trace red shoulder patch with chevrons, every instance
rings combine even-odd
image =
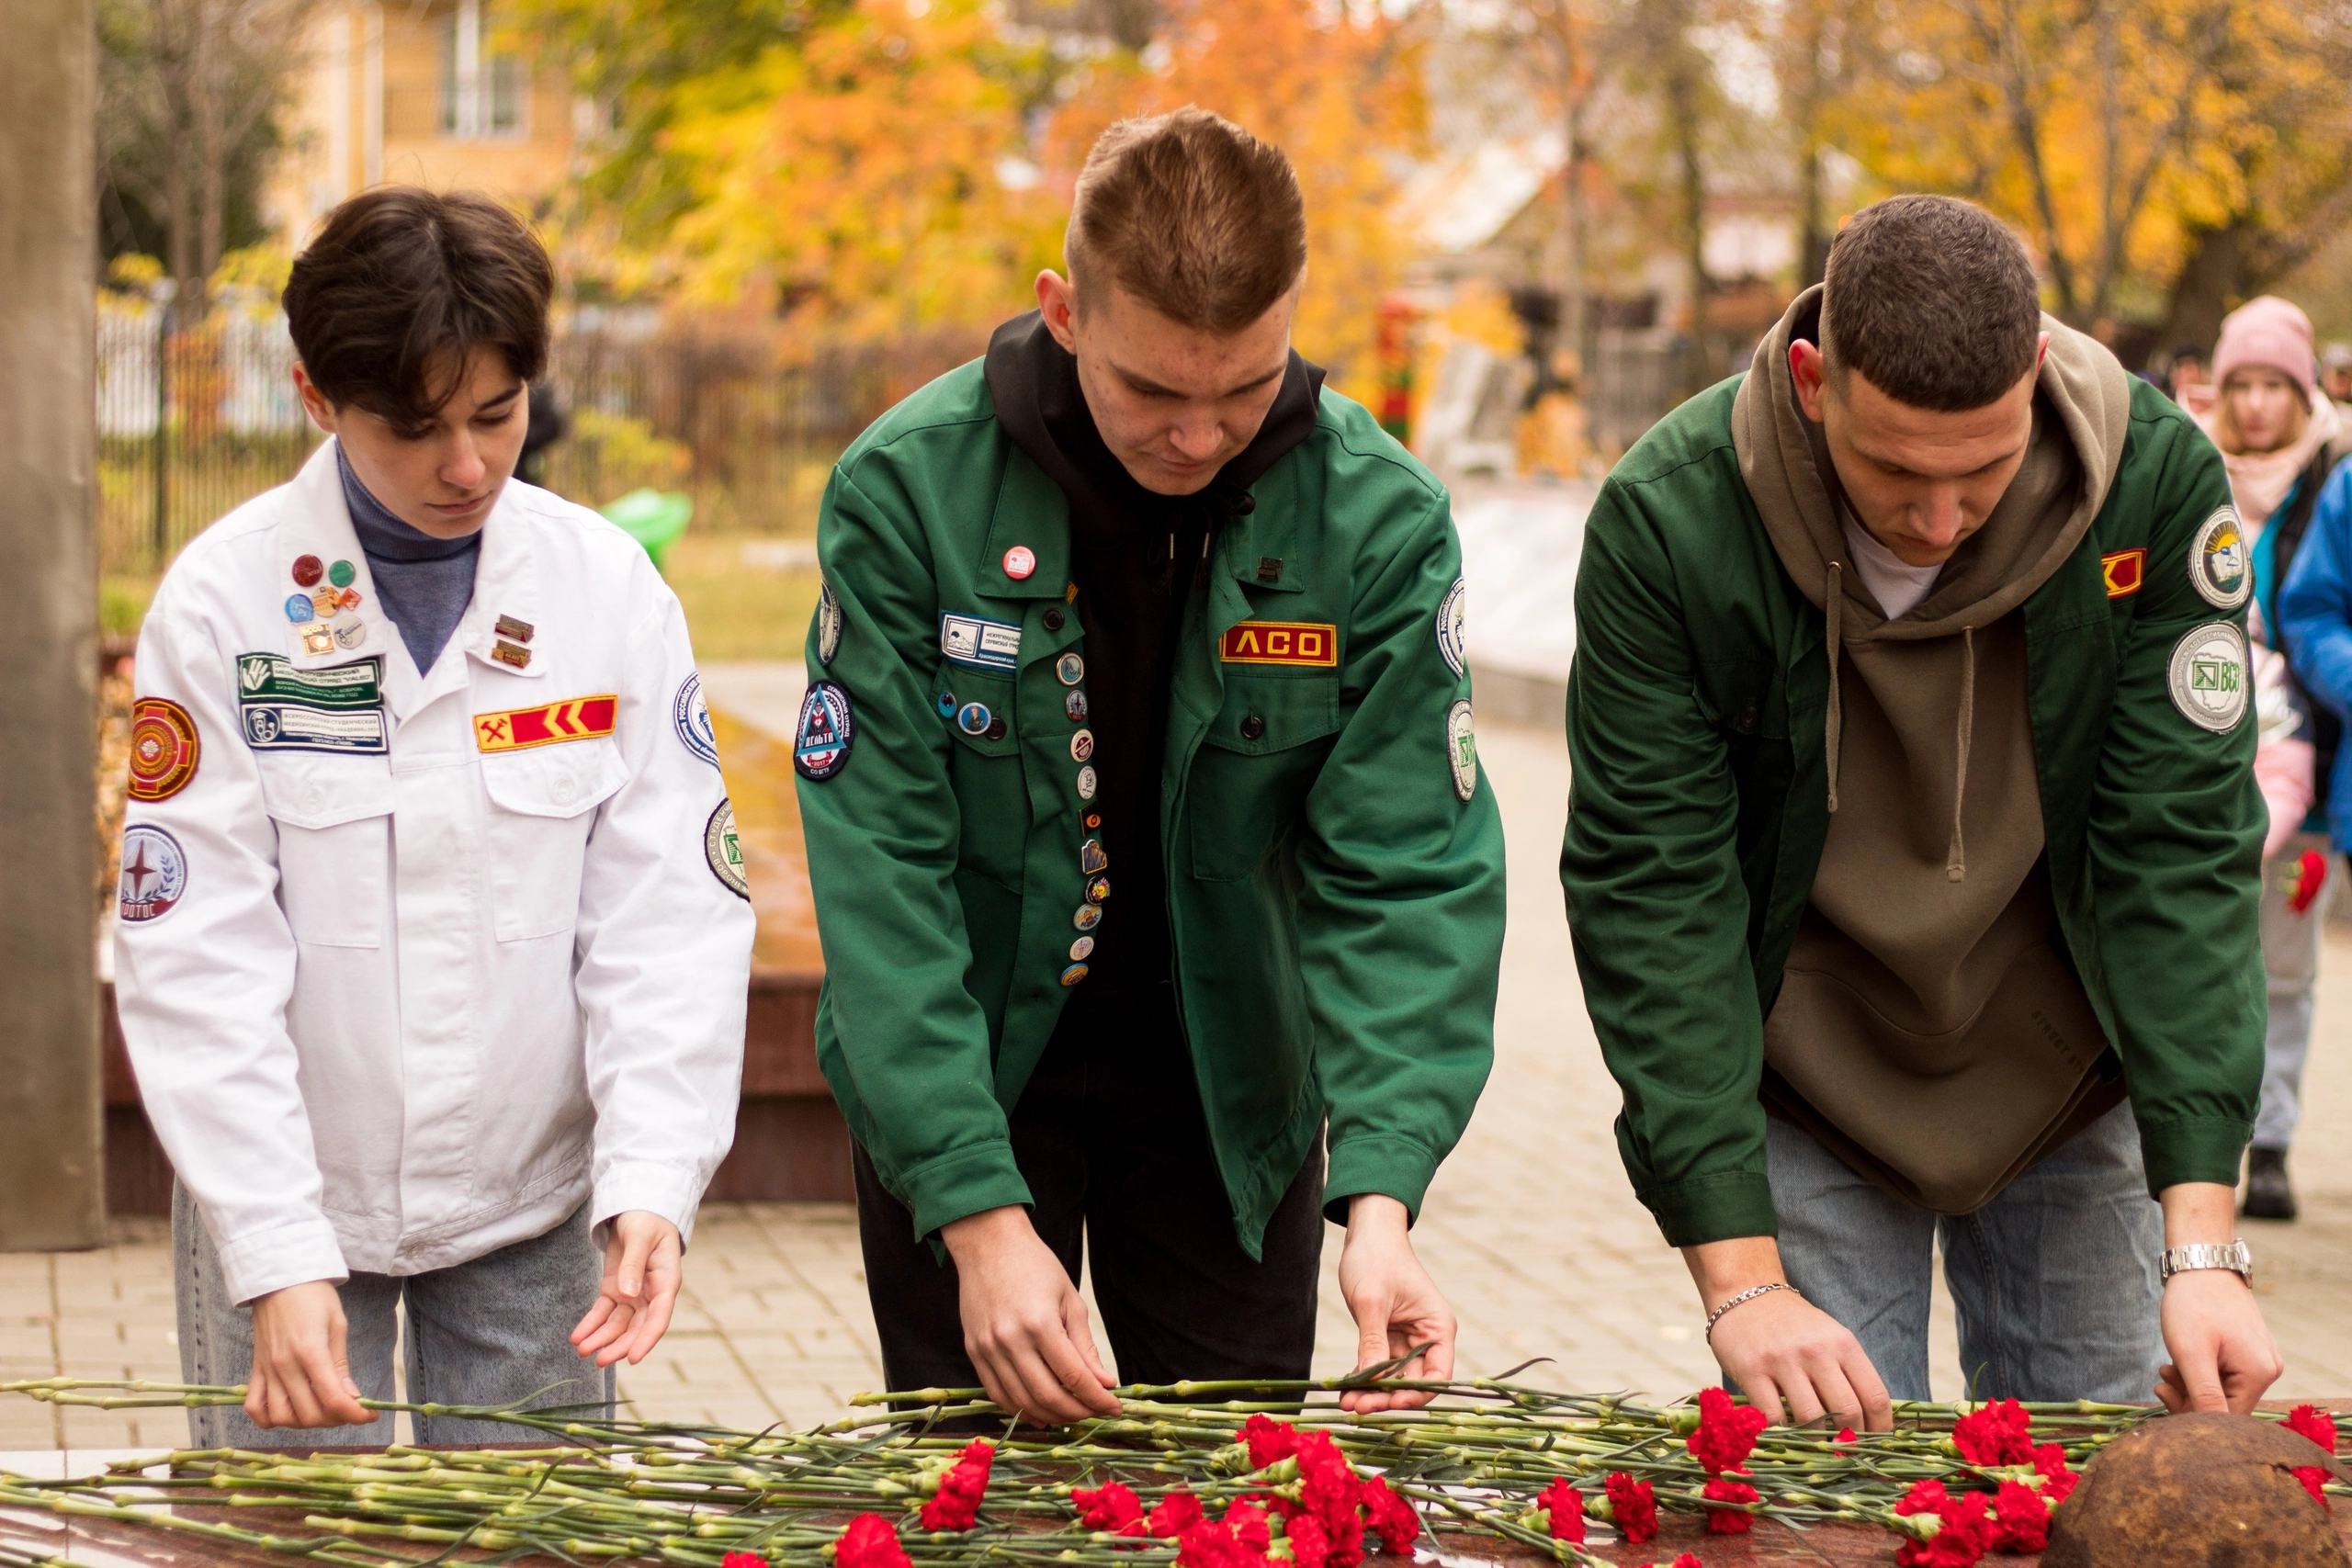
[[[2108,596],[2111,599],[2128,596],[2139,592],[2143,582],[2145,552],[2142,547],[2102,554],[2101,564]]]
[[[615,727],[617,703],[616,694],[603,694],[560,700],[537,706],[473,716],[478,750],[484,752],[505,751],[612,735]]]

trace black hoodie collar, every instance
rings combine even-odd
[[[1163,497],[1138,485],[1103,442],[1084,400],[1074,358],[1045,328],[1040,311],[1031,311],[1004,323],[993,333],[983,367],[997,417],[1012,440],[1063,491],[1069,502],[1073,533],[1080,544],[1100,547],[1163,524],[1169,513],[1190,500],[1204,502],[1210,526],[1255,508],[1249,490],[1284,455],[1306,441],[1315,427],[1324,371],[1292,350],[1282,385],[1257,435],[1194,497]]]

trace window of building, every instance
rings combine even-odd
[[[481,0],[461,0],[441,17],[440,79],[440,130],[445,136],[464,139],[518,137],[526,131],[528,74],[522,61],[508,52],[489,52]]]

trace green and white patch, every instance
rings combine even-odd
[[[1465,803],[1473,799],[1478,780],[1472,705],[1467,698],[1455,701],[1449,710],[1446,721],[1446,740],[1454,789],[1458,799]]]
[[[316,707],[340,709],[381,708],[381,658],[373,656],[326,668],[304,669],[284,655],[267,652],[250,652],[238,655],[239,699],[245,705],[288,702]]]
[[[707,821],[705,835],[706,859],[716,878],[733,894],[748,900],[749,891],[741,846],[730,799],[722,799]]]
[[[2251,695],[2247,656],[2243,633],[2232,623],[2213,622],[2192,628],[2177,642],[2168,664],[2168,690],[2175,706],[2192,723],[2218,734],[2233,729],[2248,709]]]

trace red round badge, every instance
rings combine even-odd
[[[196,774],[200,754],[200,740],[192,718],[181,705],[158,696],[137,699],[132,714],[128,793],[131,798],[144,802],[160,801],[178,793]]]
[[[1015,580],[1023,580],[1034,573],[1037,563],[1035,552],[1026,546],[1015,545],[1005,553],[1002,563],[1005,575]]]
[[[297,585],[306,589],[315,586],[324,574],[323,565],[318,557],[307,554],[298,558],[292,567],[292,578]]]

